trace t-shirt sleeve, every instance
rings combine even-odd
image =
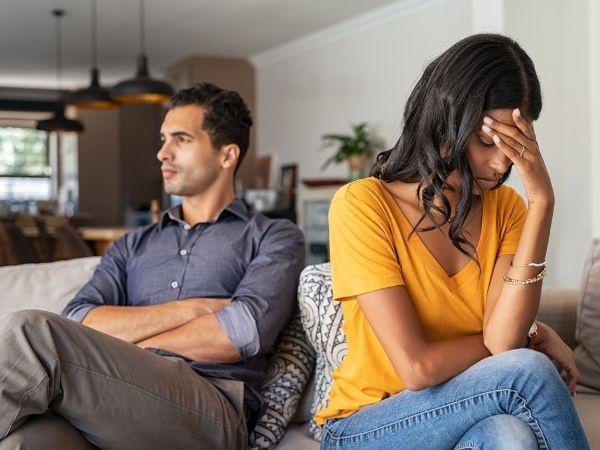
[[[349,192],[347,185],[335,194],[329,209],[329,223],[330,253],[332,273],[333,297],[338,300],[393,286],[404,284],[400,263],[397,256],[391,230],[382,205],[373,195]]]
[[[516,191],[510,189],[509,198],[503,211],[501,240],[497,256],[515,254],[520,238],[524,224],[527,212],[527,208],[523,199]]]

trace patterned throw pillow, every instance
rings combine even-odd
[[[309,341],[315,349],[316,354],[315,383],[315,393],[311,409],[312,415],[325,408],[332,385],[332,373],[341,362],[347,351],[347,346],[342,328],[342,310],[340,302],[333,301],[331,282],[331,271],[329,263],[305,267],[300,277],[299,292],[298,298],[303,326]],[[322,429],[311,419],[309,426],[309,435],[314,439],[320,442]]]
[[[284,435],[287,426],[297,410],[302,393],[313,371],[315,360],[314,351],[308,341],[302,325],[298,308],[292,316],[281,336],[269,363],[267,376],[263,384],[261,392],[267,408],[250,435],[248,449],[253,450],[274,448]]]

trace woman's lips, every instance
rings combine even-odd
[[[490,189],[496,186],[498,182],[498,179],[490,180],[483,178],[477,178],[478,181],[481,186],[485,188]]]

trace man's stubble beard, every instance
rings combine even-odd
[[[193,196],[205,192],[215,181],[217,177],[217,173],[206,173],[199,175],[194,179],[190,180],[191,177],[179,172],[178,177],[182,180],[178,183],[171,182],[171,184],[167,181],[164,182],[164,188],[166,193],[170,195],[185,196]]]

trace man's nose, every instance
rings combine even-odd
[[[162,162],[162,161],[171,159],[171,154],[170,147],[167,141],[163,141],[159,149],[156,156],[158,160]]]

